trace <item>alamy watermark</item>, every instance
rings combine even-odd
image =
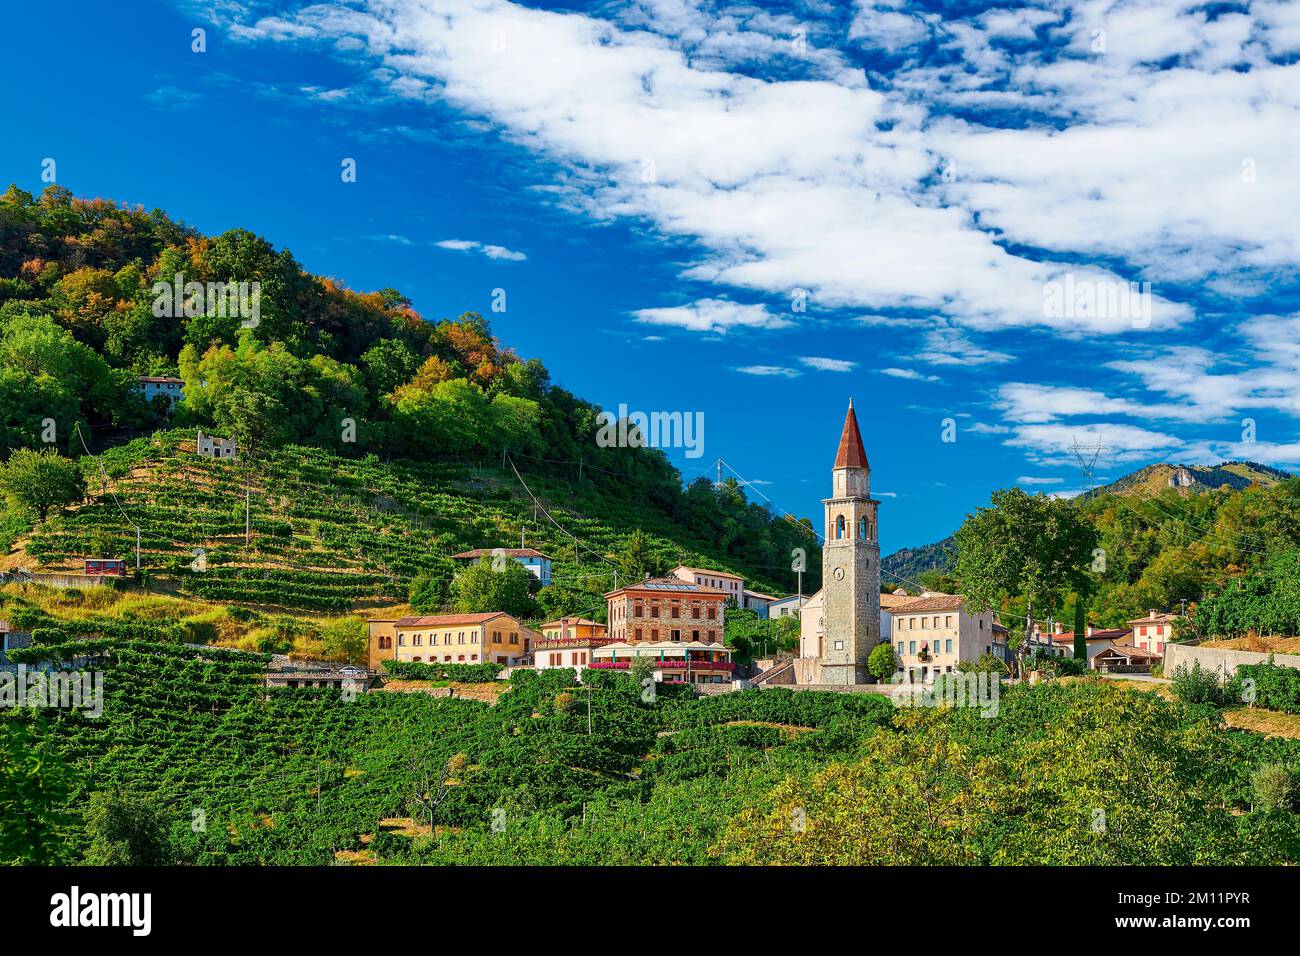
[[[1072,273],[1066,273],[1063,280],[1053,280],[1043,285],[1043,316],[1049,319],[1069,318],[1106,319],[1121,319],[1131,321],[1134,328],[1146,328],[1150,326],[1152,315],[1152,295],[1150,281],[1139,282],[1078,278]]]
[[[657,411],[648,413],[637,411],[629,412],[626,404],[619,404],[617,413],[602,410],[596,419],[600,426],[596,438],[598,446],[603,448],[616,447],[685,448],[685,458],[699,458],[704,454],[704,412]]]
[[[15,670],[0,671],[0,708],[26,707],[84,711],[87,715],[97,718],[103,714],[103,672],[94,671],[30,669],[24,664],[18,664]]]
[[[899,671],[892,676],[891,683],[897,688],[890,694],[895,706],[930,707],[950,706],[978,709],[982,718],[994,718],[998,714],[1000,694],[1000,677],[988,671],[954,672],[936,675],[933,682],[916,681],[914,672]]]
[[[158,318],[191,318],[199,316],[240,317],[242,328],[256,328],[260,323],[260,309],[261,287],[259,281],[225,282],[186,282],[183,273],[176,273],[173,281],[160,280],[154,283],[150,291],[153,296],[152,315]]]

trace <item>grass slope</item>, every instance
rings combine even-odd
[[[141,565],[160,588],[209,600],[335,613],[404,600],[411,580],[425,571],[451,571],[450,555],[473,547],[518,546],[522,529],[529,544],[553,556],[556,579],[610,572],[608,581],[587,579],[594,594],[613,584],[611,556],[621,550],[634,529],[649,535],[651,552],[665,569],[680,560],[745,573],[756,588],[781,591],[766,568],[740,565],[707,552],[668,516],[642,502],[539,477],[524,479],[567,533],[545,519],[512,473],[460,463],[382,462],[374,456],[348,458],[317,448],[290,446],[268,452],[248,467],[194,455],[192,433],[171,430],[106,451],[106,495],[97,474],[90,482],[91,500],[20,537],[8,566],[36,563],[43,570],[79,570],[84,556],[134,557],[135,524],[141,528]],[[245,486],[248,494],[251,537],[246,544],[244,533]]]

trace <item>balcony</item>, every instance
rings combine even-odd
[[[733,663],[726,661],[687,660],[676,659],[674,660],[652,660],[656,669],[665,670],[684,670],[713,671],[731,672],[734,668]],[[588,665],[591,669],[602,669],[625,670],[630,667],[630,661],[619,661],[597,660]]]
[[[617,642],[616,638],[605,636],[600,637],[586,638],[579,637],[548,639],[544,638],[534,644],[532,648],[541,650],[552,649],[560,649],[574,647],[598,647]]]

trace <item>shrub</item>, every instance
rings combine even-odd
[[[1202,667],[1199,661],[1194,661],[1191,670],[1180,664],[1174,671],[1171,681],[1174,694],[1183,704],[1208,704],[1218,708],[1240,702],[1241,698],[1239,679],[1224,681],[1218,672]]]
[[[385,670],[393,677],[410,680],[425,680],[440,681],[445,680],[469,683],[491,682],[496,679],[502,665],[491,663],[482,663],[472,664],[404,661],[386,660],[384,664]]]
[[[1251,683],[1245,685],[1245,697],[1247,702],[1264,708],[1292,713],[1300,713],[1300,669],[1275,665],[1271,654],[1267,662],[1238,666],[1236,676],[1239,681]]]
[[[1292,777],[1286,767],[1280,764],[1266,764],[1259,767],[1252,776],[1251,784],[1254,808],[1268,811],[1290,810],[1292,799]]]
[[[868,656],[867,669],[869,674],[879,680],[884,681],[897,671],[899,666],[891,642],[883,641],[873,648]]]

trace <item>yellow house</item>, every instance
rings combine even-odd
[[[587,640],[605,638],[607,630],[606,625],[592,620],[575,617],[565,617],[542,624],[538,628],[547,641],[574,639],[581,640]]]
[[[472,614],[453,614],[400,618],[393,624],[393,658],[399,661],[458,663],[493,663],[512,665],[521,662],[530,651],[537,634],[504,611]]]

